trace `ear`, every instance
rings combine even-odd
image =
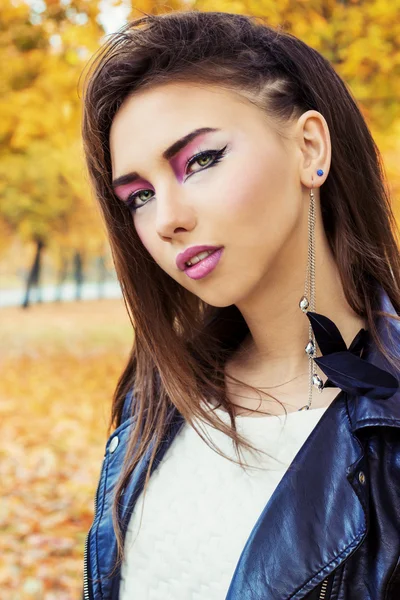
[[[299,118],[296,125],[296,139],[299,145],[300,157],[299,167],[300,171],[300,180],[306,188],[319,187],[326,179],[329,171],[331,159],[331,143],[329,129],[326,121],[322,114],[314,110],[309,110],[302,114]],[[323,170],[323,176],[316,175],[319,169]]]

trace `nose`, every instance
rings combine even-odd
[[[171,239],[178,231],[189,231],[194,228],[196,221],[195,210],[189,200],[187,192],[186,195],[181,187],[177,185],[171,185],[162,191],[157,193],[156,206],[156,230],[161,239]]]

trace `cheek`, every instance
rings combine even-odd
[[[154,234],[154,222],[151,216],[151,211],[147,211],[148,214],[144,215],[140,215],[138,219],[134,219],[135,230],[142,244],[152,258],[160,265],[162,264],[164,254],[160,256],[160,241],[157,235]]]
[[[149,253],[150,255],[154,255],[151,251],[151,249],[149,241],[149,236],[146,232],[146,228],[144,223],[135,223],[135,229],[138,236],[143,245]]]
[[[248,160],[237,165],[233,165],[232,174],[225,182],[221,205],[223,211],[246,221],[259,220],[277,210],[278,201],[284,187],[284,173],[277,160],[271,161],[268,156],[262,158],[258,155],[248,156]]]

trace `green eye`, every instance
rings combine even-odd
[[[192,158],[188,161],[187,168],[191,170],[191,173],[195,173],[200,170],[193,170],[192,167],[197,164],[202,169],[206,167],[211,166],[214,162],[218,162],[218,157],[219,151],[210,150],[212,151],[207,151],[203,152]]]
[[[146,196],[150,191],[151,193],[151,190],[144,190],[140,192],[139,192],[138,196],[142,196],[140,195],[145,194],[145,196],[144,198],[140,198],[144,200],[148,199],[149,196],[148,195]]]
[[[150,194],[154,194],[153,190],[145,189],[145,190],[141,190],[133,193],[129,195],[127,200],[126,203],[128,207],[132,210],[134,210],[143,205],[136,206],[135,201],[136,203],[136,199],[139,199],[139,201],[147,203],[145,202],[153,197],[148,195]]]
[[[207,160],[208,161],[212,158],[209,156],[202,156],[195,160],[201,165],[199,166],[204,166],[204,164],[207,164]]]

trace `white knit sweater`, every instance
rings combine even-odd
[[[259,516],[291,462],[325,411],[327,407],[289,413],[284,423],[284,416],[268,416],[262,417],[236,416],[237,429],[254,445],[280,460],[283,464],[265,456],[243,451],[246,464],[259,466],[262,470],[244,469],[219,455],[204,442],[192,427],[185,423],[171,444],[160,464],[151,476],[145,499],[140,531],[139,526],[143,503],[143,493],[139,496],[130,520],[126,536],[126,556],[122,565],[119,600],[224,600],[242,550]],[[201,426],[223,452],[236,460],[233,444],[229,437],[202,422]],[[216,412],[228,425],[230,416],[220,408]]]

